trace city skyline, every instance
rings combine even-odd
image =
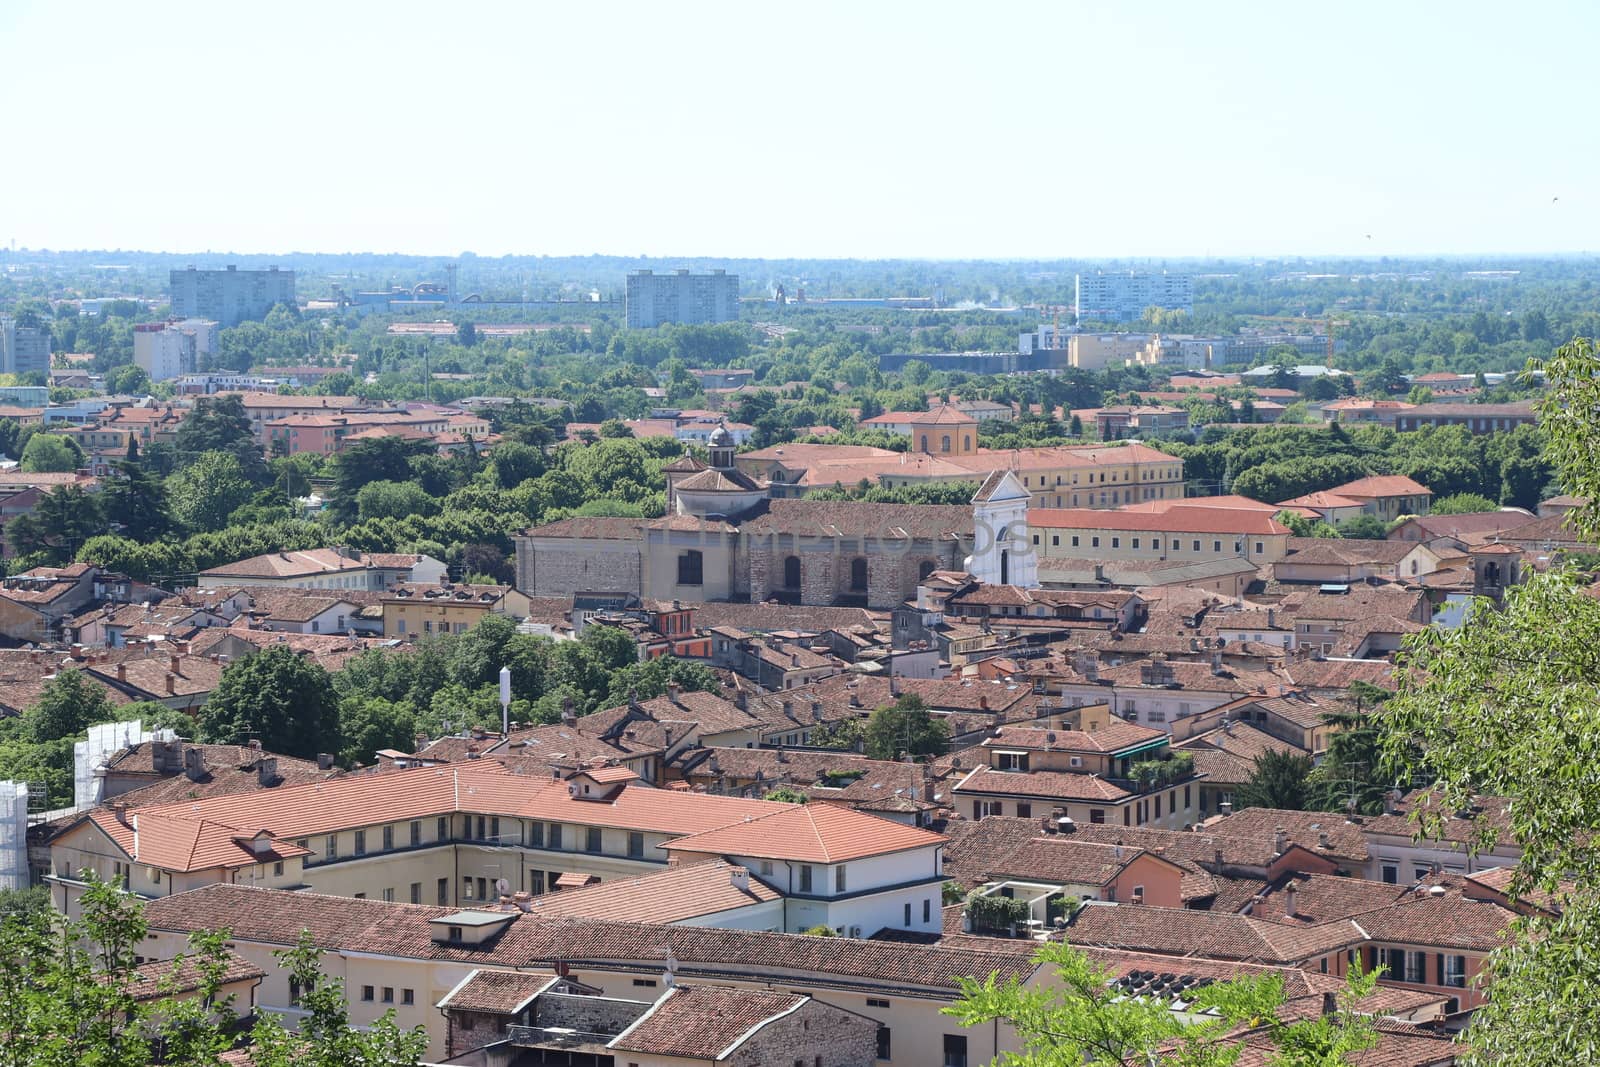
[[[1600,247],[1600,202],[1586,193],[1600,141],[1570,104],[1583,97],[1583,49],[1600,15],[1582,4],[1548,4],[1520,23],[1485,5],[1350,8],[1343,20],[1256,4],[1128,10],[1069,5],[1006,7],[979,21],[958,6],[811,7],[805,17],[707,3],[684,25],[679,13],[626,4],[605,24],[584,10],[481,6],[452,21],[419,7],[290,8],[273,21],[187,3],[140,10],[92,4],[68,24],[59,8],[23,3],[0,11],[0,31],[15,41],[72,40],[72,49],[18,48],[16,84],[41,86],[52,104],[16,116],[13,139],[40,149],[39,163],[9,173],[0,239],[24,248],[583,255],[975,259],[1573,254]]]

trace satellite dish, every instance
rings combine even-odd
[[[497,892],[502,895],[507,894],[510,890],[510,883],[504,878],[500,878],[496,880],[495,885]]]

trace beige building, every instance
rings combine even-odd
[[[400,637],[465,632],[484,617],[494,614],[521,620],[530,613],[529,597],[510,586],[441,583],[437,585],[400,583],[382,597],[383,631],[385,637]]]
[[[1240,558],[1257,565],[1281,560],[1286,554],[1290,530],[1265,512],[1234,508],[1209,508],[1202,501],[1161,511],[1132,509],[1036,508],[1029,511],[1028,524],[1035,550],[1042,559],[1058,557],[1127,561],[1198,561]]]

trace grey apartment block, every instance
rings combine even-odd
[[[714,270],[706,274],[694,274],[687,270],[677,270],[670,274],[657,274],[649,270],[632,271],[627,277],[625,314],[627,327],[637,329],[651,328],[664,324],[708,324],[735,321],[739,316],[739,278],[722,270]]]
[[[264,270],[240,270],[230,266],[222,270],[199,270],[193,267],[171,271],[172,314],[179,319],[196,318],[214,320],[224,327],[233,327],[244,321],[262,319],[275,304],[295,305],[295,276],[293,271],[282,271],[275,267]]]

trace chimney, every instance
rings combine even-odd
[[[1224,864],[1224,851],[1220,848],[1214,849],[1214,861],[1215,873],[1220,873]]]
[[[330,753],[321,753],[319,752],[316,757],[318,769],[322,771],[332,770],[334,765],[334,756]]]
[[[129,822],[126,803],[119,802],[112,805],[112,810],[118,822],[124,826],[128,826]]]
[[[429,743],[429,739],[426,734],[421,733],[417,733],[414,738],[414,752],[420,752],[427,747]]]
[[[127,679],[127,671],[125,663],[118,663],[116,669],[116,674],[118,682],[126,683]]]
[[[1289,918],[1295,918],[1297,914],[1296,906],[1297,900],[1297,890],[1295,882],[1291,881],[1284,888],[1284,915]]]
[[[1286,831],[1282,826],[1275,828],[1274,844],[1275,854],[1281,855],[1286,851],[1287,843],[1287,838]]]
[[[1322,1015],[1327,1016],[1333,1015],[1337,1013],[1337,998],[1335,993],[1331,991],[1323,992],[1322,999]]]
[[[1327,850],[1330,846],[1329,834],[1325,831],[1319,832],[1318,839],[1318,847],[1323,850]]]
[[[639,707],[637,696],[637,690],[631,687],[628,691],[627,701],[629,709],[637,710]]]
[[[1233,805],[1231,801],[1221,801],[1218,806],[1220,815],[1227,816],[1232,815]]]
[[[193,781],[198,781],[206,777],[207,772],[203,750],[191,747],[183,751],[184,774]]]
[[[566,697],[563,701],[561,716],[561,721],[563,725],[570,726],[575,725],[577,718],[574,708],[574,703],[572,697]]]
[[[670,703],[677,706],[681,706],[680,695],[680,686],[675,682],[669,682],[667,686],[667,695]]]
[[[1222,657],[1222,651],[1214,651],[1211,656],[1211,670],[1214,675],[1221,675],[1223,672]]]
[[[748,869],[742,866],[732,866],[730,870],[730,884],[735,888],[744,892],[749,892],[749,882]]]
[[[1403,797],[1403,793],[1400,789],[1396,788],[1385,794],[1385,811],[1389,814],[1397,814],[1399,810],[1399,805]]]
[[[258,760],[256,766],[258,777],[258,782],[261,787],[269,787],[275,784],[278,779],[276,758],[267,757]]]
[[[986,712],[990,710],[989,705],[989,701],[987,695],[980,695],[979,702],[980,711],[981,710]]]
[[[746,692],[742,689],[737,689],[734,695],[733,702],[735,706],[741,710],[748,710],[748,700]]]
[[[532,894],[526,890],[522,890],[513,894],[511,898],[515,907],[520,911],[526,913],[532,911]]]
[[[176,654],[169,656],[169,669],[174,674],[181,674],[181,662],[180,657]]]
[[[165,690],[168,695],[175,695],[175,677],[170,673],[165,674]]]
[[[812,699],[810,705],[812,718],[814,722],[821,722],[823,719],[823,710],[820,701]]]
[[[1275,622],[1276,614],[1275,609],[1269,607],[1266,612],[1267,620],[1267,629],[1275,629]]]

